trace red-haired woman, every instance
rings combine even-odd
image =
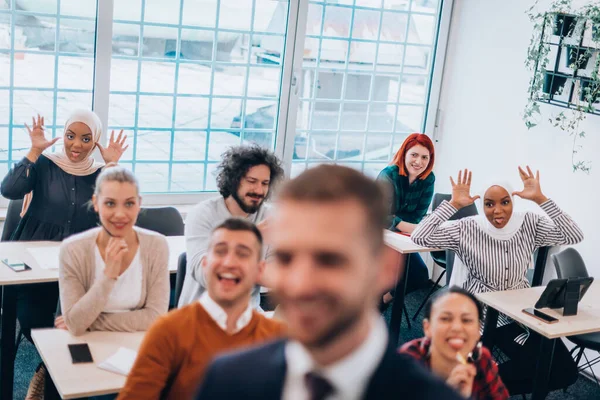
[[[388,183],[390,190],[389,202],[390,207],[388,230],[410,234],[425,215],[433,198],[435,177],[432,171],[434,164],[434,147],[430,138],[426,134],[414,133],[409,135],[393,158],[392,163],[381,171],[377,179]],[[422,286],[428,279],[428,270],[419,254],[414,254],[411,258],[408,280],[408,292]],[[389,304],[393,297],[393,293],[388,293],[383,297],[384,305]]]

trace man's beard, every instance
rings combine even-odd
[[[256,213],[262,205],[264,198],[263,196],[260,196],[253,193],[247,193],[246,196],[250,196],[254,195],[257,196],[258,200],[261,200],[255,205],[249,205],[244,202],[237,192],[233,192],[232,196],[239,206],[245,213],[252,214]]]

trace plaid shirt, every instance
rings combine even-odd
[[[396,227],[401,221],[417,224],[423,219],[431,203],[434,192],[434,187],[435,177],[432,171],[425,180],[417,179],[410,185],[407,176],[400,175],[398,166],[394,165],[390,165],[382,170],[379,174],[377,180],[387,182],[393,194],[388,200],[390,208],[390,214],[388,218],[388,230],[397,231]]]
[[[509,394],[499,375],[497,364],[493,359],[488,349],[482,346],[480,358],[475,362],[477,373],[474,379],[471,399],[480,400],[503,400],[508,399]],[[404,344],[399,351],[407,354],[424,363],[427,368],[430,369],[429,349],[430,341],[426,338],[420,338]]]

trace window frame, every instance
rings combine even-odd
[[[285,38],[277,120],[275,134],[275,153],[283,162],[286,177],[291,175],[297,113],[301,94],[298,89],[301,83],[304,46],[309,8],[309,0],[289,0],[287,30]],[[92,94],[92,108],[99,116],[104,126],[108,128],[108,120],[110,96],[110,81],[112,57],[112,40],[115,0],[97,0],[96,19],[96,40],[94,54],[94,70]],[[432,69],[429,78],[430,82],[424,109],[424,131],[437,142],[440,138],[436,128],[441,112],[438,108],[443,78],[444,66],[449,38],[454,0],[440,0],[438,7],[439,20],[435,34],[433,49]],[[188,193],[143,193],[144,205],[190,205],[219,194],[215,191]],[[108,130],[104,130],[101,141],[104,145],[108,139]],[[7,206],[8,200],[0,197],[0,206]],[[97,149],[94,156],[97,160],[102,160]],[[13,123],[11,114],[9,124]],[[140,3],[144,6],[145,0]]]

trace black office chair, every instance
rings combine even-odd
[[[0,240],[4,242],[5,241],[9,241],[12,235],[15,231],[21,219],[20,214],[22,209],[23,203],[23,198],[18,200],[11,200],[8,205],[7,214],[4,225],[2,233]]]
[[[450,274],[446,274],[447,270],[447,260],[446,260],[448,252],[444,251],[431,252],[432,260],[444,270],[441,273],[412,318],[414,321],[431,296],[438,288],[439,283],[444,276],[447,275],[447,282],[448,284]],[[456,220],[467,217],[477,215],[478,213],[476,206],[473,204],[461,209],[450,218],[450,220]],[[434,210],[445,200],[450,201],[452,196],[448,194],[435,193],[432,202],[432,210]]]
[[[55,314],[55,318],[62,315],[61,305],[60,298],[59,299],[57,305],[56,313]]]
[[[186,251],[180,254],[178,261],[178,267],[176,276],[175,291],[175,300],[174,298],[175,308],[178,305],[185,278],[187,266],[187,258]]]
[[[600,385],[596,376],[593,371],[592,366],[600,362],[600,356],[590,361],[584,351],[586,349],[594,350],[600,353],[600,332],[577,335],[566,337],[577,346],[570,351],[580,372],[588,368],[598,385]],[[588,271],[580,254],[573,248],[567,248],[564,250],[551,256],[556,269],[558,278],[585,277],[589,277]],[[581,368],[579,365],[582,357],[585,357],[586,362]]]
[[[139,214],[136,224],[139,227],[157,232],[167,236],[180,236],[184,234],[184,224],[182,216],[176,208],[172,207],[158,207],[156,208],[142,208]]]
[[[155,208],[142,208],[138,216],[136,224],[139,227],[157,232],[167,236],[179,236],[184,235],[184,222],[182,216],[176,208],[172,207],[157,207]],[[176,277],[171,273],[170,278],[171,295],[170,308],[175,308],[178,302],[174,300],[175,296]]]

